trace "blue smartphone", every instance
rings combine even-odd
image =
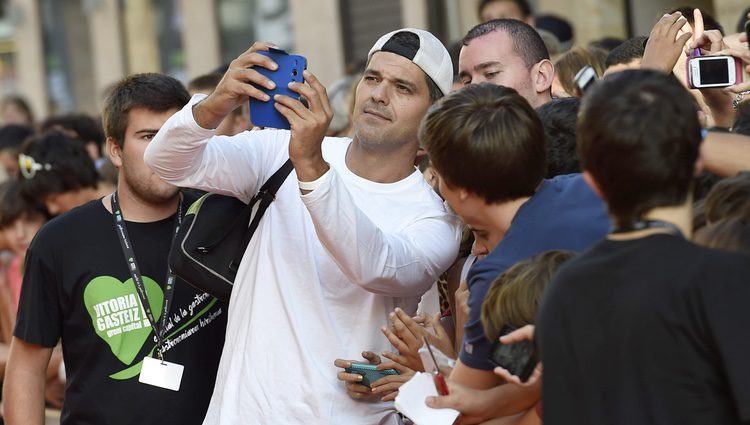
[[[269,95],[271,99],[266,102],[251,98],[249,102],[251,121],[254,126],[282,129],[290,129],[289,123],[285,117],[274,108],[274,95],[279,94],[299,99],[299,95],[288,88],[289,82],[304,82],[303,73],[307,66],[306,57],[291,54],[279,49],[269,48],[269,51],[258,51],[257,53],[270,57],[278,66],[277,71],[272,71],[260,66],[253,68],[258,72],[276,83],[275,89],[269,91],[266,87],[254,86]]]
[[[372,382],[374,382],[386,376],[399,374],[398,370],[392,369],[377,370],[377,365],[357,363],[352,363],[350,368],[344,368],[347,373],[362,375],[362,379],[359,383],[368,387],[370,387]]]

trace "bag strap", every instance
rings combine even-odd
[[[263,185],[248,206],[249,208],[253,207],[255,203],[259,201],[257,210],[248,227],[242,242],[232,261],[229,266],[232,271],[236,272],[249,242],[258,226],[260,220],[268,207],[273,201],[277,192],[290,173],[293,168],[292,161],[288,159]]]

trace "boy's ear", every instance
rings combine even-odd
[[[106,149],[109,157],[112,163],[115,167],[119,169],[122,165],[122,149],[115,141],[113,137],[110,136],[106,138]]]
[[[470,194],[466,189],[462,188],[460,188],[458,194],[459,198],[462,202],[467,200],[468,199]]]
[[[587,184],[597,196],[606,201],[606,200],[598,184],[593,176],[587,171],[583,171],[582,176],[584,180]]]

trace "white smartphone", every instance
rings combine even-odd
[[[741,66],[733,56],[699,56],[690,59],[687,64],[688,80],[692,88],[714,88],[727,87],[742,82]]]
[[[574,79],[578,88],[579,88],[581,95],[587,91],[593,84],[597,79],[597,74],[593,67],[587,65],[580,69],[575,76]]]

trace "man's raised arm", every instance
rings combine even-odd
[[[235,137],[214,137],[214,130],[223,119],[235,109],[248,101],[250,97],[265,101],[269,99],[267,94],[257,88],[253,84],[272,88],[274,83],[252,68],[258,66],[273,69],[278,67],[271,59],[256,52],[269,49],[267,43],[257,43],[232,62],[228,70],[210,96],[197,95],[180,111],[167,120],[146,149],[144,160],[165,181],[183,187],[193,187],[234,196],[247,201],[270,174],[264,165],[277,162],[281,150],[277,149],[265,152],[262,145],[281,146],[277,139],[283,138],[284,134],[265,134],[264,141],[251,140],[250,132],[241,133]],[[211,140],[219,140],[215,147]]]

